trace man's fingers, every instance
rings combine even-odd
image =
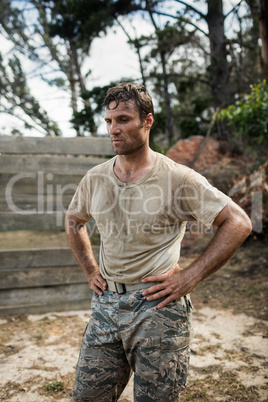
[[[171,301],[175,300],[175,297],[171,295],[171,296],[168,297],[163,301],[157,305],[157,309],[160,309],[164,307],[170,303]]]
[[[163,289],[163,285],[161,282],[160,284],[154,285],[142,291],[142,295],[144,296],[148,296],[146,295],[153,293],[158,292],[158,291]]]
[[[107,283],[101,276],[100,274],[99,277],[96,278],[98,286],[102,289],[105,290],[107,289]]]
[[[166,274],[160,274],[162,275],[158,275],[150,276],[146,277],[141,280],[142,283],[155,282],[163,282],[165,280],[166,276]]]
[[[96,280],[91,283],[91,289],[95,291],[98,295],[102,296],[103,295],[103,291],[101,290],[105,290],[107,289],[107,285],[106,281],[105,284],[106,286],[103,286],[103,281],[100,282],[97,278]]]
[[[99,296],[102,296],[103,294],[102,290],[97,286],[93,284],[91,287],[92,290],[96,292]]]
[[[103,278],[100,273],[96,273],[90,282],[90,288],[94,291],[100,296],[104,295],[102,290],[106,290],[107,288],[107,283]]]
[[[150,301],[158,299],[163,297],[171,293],[169,289],[168,291],[168,288],[162,290],[161,291],[156,293],[152,295],[146,296],[146,300]]]
[[[141,282],[143,283],[158,282],[158,284],[150,287],[142,291],[142,295],[146,298],[147,301],[151,301],[166,297],[156,308],[163,308],[172,301],[184,295],[184,288],[182,285],[183,281],[181,276],[183,271],[177,263],[173,268],[173,269],[168,272],[164,274],[150,276],[143,278]]]

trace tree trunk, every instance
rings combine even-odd
[[[174,136],[174,123],[173,112],[172,112],[170,96],[168,88],[168,75],[166,69],[166,63],[165,56],[164,51],[160,52],[161,61],[163,76],[163,87],[164,91],[165,107],[165,112],[167,120],[168,141],[171,147],[172,143]]]
[[[66,74],[70,84],[71,92],[71,105],[73,113],[74,114],[79,111],[78,110],[78,100],[79,94],[78,96],[77,84],[76,71],[73,58],[72,53],[70,48],[68,48],[68,64],[69,70],[67,74]],[[74,126],[78,137],[82,135],[79,126],[75,125]]]
[[[85,92],[86,90],[84,79],[81,72],[80,64],[78,60],[77,48],[76,47],[74,43],[70,42],[70,49],[73,61],[75,68],[75,70],[81,93]],[[95,124],[93,114],[92,115],[92,126],[91,135],[95,137],[97,136],[97,128]],[[83,99],[84,106],[91,109],[89,99]]]
[[[227,106],[230,100],[229,75],[229,69],[226,54],[226,44],[224,30],[224,17],[222,5],[222,0],[207,0],[208,8],[206,19],[208,25],[211,56],[211,64],[209,68],[210,80],[215,107],[221,108]]]
[[[261,5],[260,26],[260,34],[262,42],[262,51],[261,49],[262,64],[263,72],[266,79],[268,79],[268,9],[267,0],[261,0]]]
[[[165,52],[160,50],[159,54],[160,54],[162,70],[163,78],[164,99],[165,101],[165,113],[167,121],[167,129],[168,139],[169,145],[171,145],[174,137],[174,129],[173,122],[174,124],[173,114],[171,106],[170,93],[169,95],[168,85],[169,81],[167,72],[166,67]],[[152,22],[156,31],[159,29],[155,21],[151,10],[149,6],[149,2],[145,2],[147,3],[147,9],[149,10],[149,14]]]
[[[137,36],[137,34],[135,39],[132,39],[128,32],[126,30],[122,23],[121,23],[117,17],[116,16],[116,20],[118,24],[121,28],[127,37],[129,41],[129,43],[133,44],[133,47],[134,45],[138,57],[140,70],[141,74],[142,81],[144,86],[146,86],[146,79],[143,66],[143,63],[140,50],[142,47]],[[135,27],[133,27],[135,32],[136,33]]]
[[[252,26],[250,30],[250,34],[251,40],[249,51],[249,59],[247,60],[247,64],[252,74],[254,80],[256,80],[256,77],[260,76],[262,67],[261,66],[262,62],[261,61],[262,57],[261,54],[261,50],[259,45],[260,31],[260,0],[246,0],[247,3],[250,9],[252,21]]]

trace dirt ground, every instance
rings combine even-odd
[[[267,275],[268,255],[267,238],[255,240],[251,238],[222,269],[199,285],[192,294],[192,299],[195,309],[193,313],[193,325],[195,336],[191,345],[192,354],[191,358],[188,385],[181,395],[181,401],[249,401],[253,402],[268,401],[268,341],[268,293],[268,280]],[[0,317],[0,400],[16,402],[71,401],[71,391],[73,386],[75,366],[77,361],[81,340],[85,326],[90,315],[89,311],[58,312],[39,315],[27,315]],[[186,237],[184,244],[181,264],[184,268],[200,251],[193,241]],[[133,378],[120,398],[120,402],[133,402],[132,390]]]

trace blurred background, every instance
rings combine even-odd
[[[66,0],[48,1],[0,0],[1,70],[0,86],[1,92],[0,119],[1,134],[25,135],[80,136],[106,135],[101,105],[107,88],[121,81],[136,81],[145,84],[152,93],[156,109],[156,119],[151,138],[153,145],[163,151],[180,139],[195,135],[206,135],[209,129],[214,138],[232,142],[233,147],[242,148],[267,144],[267,77],[268,73],[267,2],[263,0],[206,0],[185,1],[90,0]]]

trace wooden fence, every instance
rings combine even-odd
[[[103,162],[113,154],[109,138],[62,138],[44,137],[46,138],[0,136],[0,231],[35,230],[60,230],[64,228],[64,222],[65,212],[80,180],[89,169]],[[90,290],[82,271],[69,248],[60,248],[46,249],[36,249],[4,250],[0,251],[0,314],[17,314],[33,312],[41,312],[82,309],[90,306]],[[98,259],[98,245],[93,250]]]

